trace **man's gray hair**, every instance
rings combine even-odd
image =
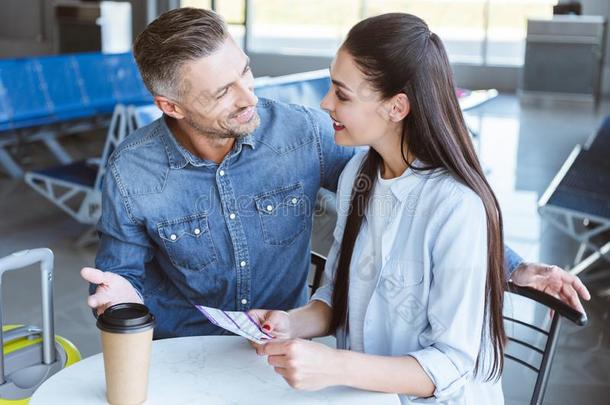
[[[178,8],[164,13],[147,26],[145,30],[138,35],[134,43],[133,50],[134,56],[144,83],[150,92],[154,95],[160,95],[179,99],[185,90],[179,76],[185,62],[196,60],[209,55],[219,48],[228,36],[228,30],[223,18],[213,11],[195,8]]]

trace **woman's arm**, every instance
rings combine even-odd
[[[330,333],[329,329],[332,313],[331,308],[324,302],[318,300],[314,300],[304,306],[288,311],[290,326],[290,333],[291,337],[296,338],[308,339],[316,337],[325,336]]]
[[[414,357],[408,356],[394,357],[370,355],[357,352],[340,350],[337,354],[342,360],[343,369],[341,373],[343,382],[341,384],[361,389],[410,395],[424,398],[432,396],[435,390],[435,385]]]
[[[269,356],[268,361],[280,375],[284,377],[290,386],[297,389],[310,390],[316,390],[335,385],[343,385],[368,390],[383,392],[405,394],[420,397],[430,397],[435,390],[434,384],[414,357],[406,356],[395,357],[371,355],[345,350],[338,350],[319,343],[300,339],[292,339],[281,341],[272,341],[264,345],[260,350],[260,354]]]

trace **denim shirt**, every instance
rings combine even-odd
[[[312,216],[319,187],[335,190],[340,173],[353,154],[353,149],[336,146],[332,124],[328,115],[318,110],[261,99],[257,106],[261,124],[253,133],[237,140],[233,148],[220,164],[198,158],[181,146],[171,133],[163,117],[131,134],[111,156],[103,190],[101,218],[97,226],[102,238],[96,260],[96,268],[116,273],[126,278],[144,298],[145,303],[157,317],[156,338],[176,336],[224,333],[203,317],[192,305],[198,304],[229,310],[248,310],[252,308],[290,309],[306,303],[306,280],[309,269]]]

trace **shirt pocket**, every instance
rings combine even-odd
[[[394,258],[389,258],[382,269],[382,274],[378,286],[379,292],[384,295],[386,299],[391,300],[401,299],[406,294],[411,294],[420,290],[424,277],[423,263],[417,261]]]
[[[290,245],[303,232],[306,226],[307,204],[305,198],[305,194],[301,182],[296,184],[279,188],[265,193],[260,194],[254,197],[257,212],[260,219],[264,241],[271,245]]]
[[[161,222],[157,226],[159,235],[163,242],[167,255],[172,263],[176,267],[193,271],[202,270],[216,260],[216,253],[208,226],[207,213],[200,213]]]
[[[410,330],[414,327],[420,326],[426,322],[427,295],[424,283],[424,266],[423,262],[413,260],[397,259],[390,258],[386,263],[383,269],[383,274],[378,285],[377,292],[386,304],[387,318],[391,325],[397,330],[402,331],[406,329]]]

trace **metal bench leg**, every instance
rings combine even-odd
[[[569,271],[573,275],[577,275],[581,273],[589,268],[599,260],[610,253],[610,241],[596,251],[583,260],[577,265]]]
[[[23,170],[10,154],[4,147],[0,147],[0,165],[2,165],[6,171],[8,175],[15,179],[19,179],[23,178],[24,174]]]
[[[65,165],[72,163],[73,159],[68,153],[61,145],[54,136],[45,136],[42,140],[51,152],[57,159],[60,163]]]

